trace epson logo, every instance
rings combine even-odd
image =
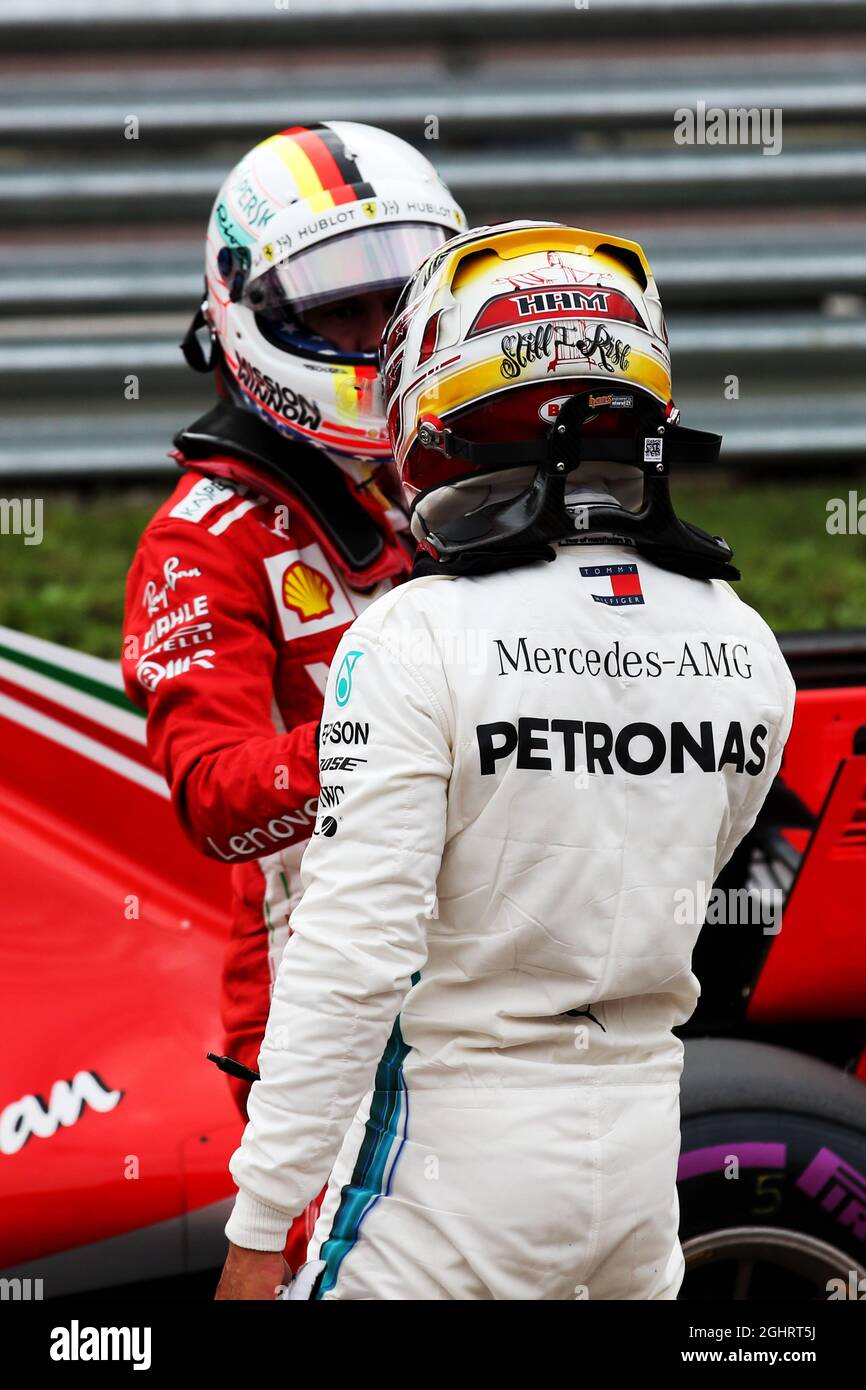
[[[342,721],[339,720],[322,724],[320,732],[320,745],[325,743],[350,745],[355,744],[367,744],[369,736],[369,723],[364,723],[348,720]]]
[[[679,720],[672,723],[666,732],[650,722],[634,721],[616,731],[607,724],[597,721],[521,717],[515,725],[505,720],[476,726],[481,776],[495,775],[499,764],[516,753],[515,766],[521,770],[553,771],[555,759],[557,770],[573,773],[579,765],[590,774],[614,775],[618,771],[645,777],[664,768],[673,774],[683,774],[687,762],[710,774],[731,766],[736,772],[756,776],[765,768],[767,725],[755,724],[747,740],[739,721],[730,721],[724,731],[716,729],[711,720],[701,721],[697,735]]]

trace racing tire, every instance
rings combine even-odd
[[[681,1149],[679,1169],[680,1237],[687,1266],[679,1296],[681,1301],[825,1301],[835,1298],[866,1298],[866,1083],[819,1060],[784,1048],[737,1039],[687,1038],[681,1089]]]

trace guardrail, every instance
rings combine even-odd
[[[866,295],[866,234],[854,238],[850,232],[815,225],[793,240],[780,235],[765,245],[750,243],[742,231],[720,241],[707,234],[687,240],[629,229],[626,234],[640,241],[649,257],[667,309],[696,304],[728,307],[781,301],[790,306],[821,303],[831,294]],[[183,244],[165,247],[140,241],[104,248],[71,246],[60,261],[56,249],[23,248],[10,264],[0,266],[0,338],[2,342],[4,318],[146,310],[187,314],[202,293],[202,238],[196,235]]]
[[[713,379],[721,382],[726,372],[768,380],[808,369],[816,384],[850,371],[853,358],[866,365],[866,318],[828,319],[813,315],[716,320],[670,315],[668,321],[673,360],[680,363],[677,381]],[[134,337],[105,334],[103,330],[82,341],[80,333],[61,339],[30,340],[22,338],[0,340],[0,376],[16,399],[44,397],[46,380],[50,380],[53,400],[65,396],[76,400],[84,390],[97,395],[115,388],[119,393],[126,375],[133,374],[155,394],[185,393],[187,372],[181,368],[178,344],[187,323],[180,319],[172,336]]]
[[[780,203],[813,208],[817,200],[862,206],[866,192],[866,150],[793,151],[780,158],[762,158],[760,152],[678,151],[667,154],[546,155],[523,152],[439,156],[437,166],[473,221],[492,215],[541,215],[553,205],[562,216],[575,216],[586,207],[669,210],[686,198],[692,207],[743,205],[771,208]],[[139,167],[131,159],[126,165],[103,168],[84,167],[0,173],[0,223],[20,222],[30,208],[39,206],[41,219],[96,225],[111,219],[131,225],[207,218],[213,198],[226,172],[224,166],[169,163]]]
[[[5,0],[0,19],[0,474],[46,477],[162,470],[171,433],[209,403],[212,384],[186,371],[176,344],[201,293],[204,226],[215,193],[231,164],[254,140],[287,123],[342,118],[381,124],[411,139],[433,158],[475,222],[530,215],[619,231],[645,244],[669,315],[677,401],[692,422],[725,433],[724,459],[736,468],[861,462],[866,450],[866,77],[866,0],[590,0],[587,9],[570,0],[289,0],[149,0]],[[679,147],[673,140],[674,111],[700,102],[720,108],[779,107],[783,114],[783,153],[767,157],[757,148]],[[131,374],[140,380],[139,400],[122,402],[122,382]],[[138,117],[138,140],[122,136],[129,115]],[[738,377],[739,400],[725,399],[725,381]],[[429,116],[438,120],[437,140],[425,141]]]
[[[373,86],[329,71],[316,86],[308,83],[292,89],[290,118],[299,125],[324,118],[384,125],[411,140],[424,140],[425,122],[434,114],[449,141],[500,137],[506,125],[523,139],[532,134],[580,130],[581,126],[612,133],[632,127],[672,129],[675,111],[703,102],[707,108],[781,108],[787,123],[808,122],[818,125],[866,119],[866,82],[854,59],[821,75],[809,70],[800,57],[796,75],[786,77],[766,68],[746,77],[708,72],[697,78],[679,62],[666,64],[650,76],[636,72],[600,81],[588,64],[578,62],[570,75],[540,70],[507,83],[474,71],[470,77],[407,71],[400,82],[384,74]],[[16,91],[11,100],[0,85],[0,139],[17,138],[34,145],[65,146],[86,140],[91,148],[116,147],[130,113],[134,114],[149,145],[189,146],[219,128],[223,137],[249,143],[284,124],[287,114],[286,91],[273,72],[264,67],[252,82],[234,79],[241,92],[224,97],[213,92],[191,93],[180,84],[155,96],[126,79],[117,95],[79,93],[61,81],[43,89]]]
[[[109,411],[58,413],[6,417],[0,439],[0,477],[15,483],[43,480],[51,483],[101,477],[171,477],[177,470],[168,453],[174,433],[207,409],[211,400],[206,383],[198,383],[199,390],[155,409],[144,400]],[[675,393],[688,422],[723,435],[721,466],[750,473],[758,467],[767,472],[801,470],[842,467],[853,458],[866,456],[866,424],[860,392],[836,393],[830,398],[807,400],[794,394],[734,403],[721,400],[718,391],[711,398],[679,391]]]
[[[347,47],[382,41],[447,42],[533,36],[555,39],[577,35],[583,39],[636,37],[751,34],[762,31],[811,34],[864,30],[866,19],[861,0],[690,0],[527,0],[327,0],[234,0],[149,0],[146,9],[118,0],[5,0],[0,27],[6,52],[89,49],[155,42],[155,26],[172,47],[214,48],[236,46],[241,30],[244,44],[281,42],[293,45]]]

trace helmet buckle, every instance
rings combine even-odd
[[[440,452],[447,457],[451,454],[450,446],[451,432],[444,425],[439,417],[432,415],[425,415],[419,418],[418,427],[418,440],[422,447]]]

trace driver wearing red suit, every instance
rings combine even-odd
[[[372,127],[337,122],[285,131],[257,145],[231,173],[215,201],[207,239],[206,295],[182,347],[191,367],[215,373],[218,403],[174,440],[182,477],[141,538],[128,578],[122,661],[127,692],[147,713],[149,755],[167,780],[179,821],[198,850],[232,866],[233,912],[223,974],[222,1007],[226,1054],[255,1071],[275,977],[300,892],[299,863],[317,817],[320,738],[329,750],[333,797],[360,749],[342,741],[340,722],[318,728],[328,667],[345,629],[368,604],[410,574],[414,549],[391,470],[377,365],[377,346],[400,289],[417,264],[464,225],[462,214],[427,160],[404,142]],[[307,1232],[302,1218],[287,1246],[287,1259],[303,1253]],[[232,1092],[244,1117],[249,1084],[232,1079]]]

